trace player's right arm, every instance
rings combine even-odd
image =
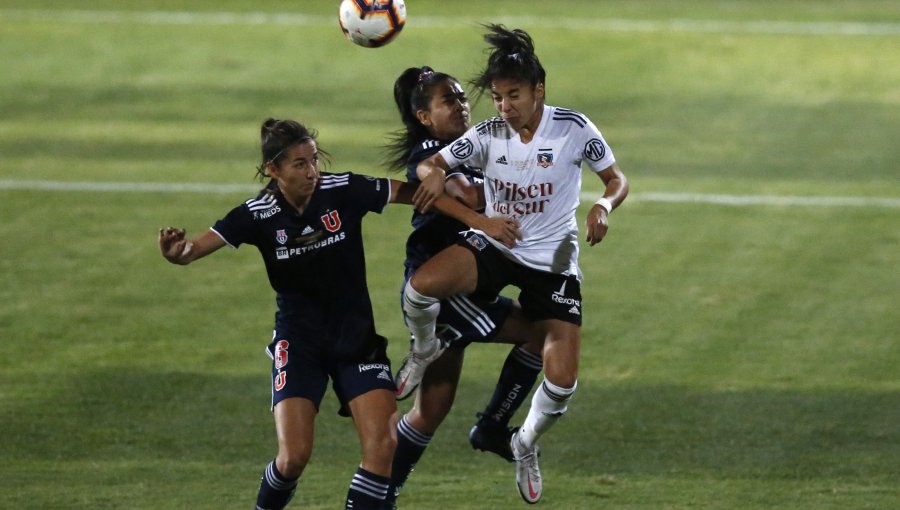
[[[420,180],[420,184],[413,197],[413,204],[416,209],[423,213],[428,212],[434,205],[438,198],[444,193],[444,189],[446,174],[450,169],[443,157],[438,153],[435,154],[419,163],[416,168],[416,173]]]
[[[482,185],[471,183],[466,177],[461,174],[454,174],[446,179],[444,186],[444,191],[450,196],[460,201],[467,206],[474,210],[481,210],[485,208],[484,190]]]
[[[225,241],[210,229],[190,241],[185,238],[186,230],[168,227],[159,229],[159,245],[162,256],[171,263],[179,265],[186,265],[215,251],[226,245]]]

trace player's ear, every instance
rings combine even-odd
[[[540,99],[544,99],[545,92],[545,88],[544,83],[538,83],[535,87],[535,94],[536,98]]]
[[[268,161],[266,164],[266,169],[269,176],[275,178],[273,177],[278,177],[279,173],[279,169],[277,165],[272,161]]]
[[[419,122],[426,127],[430,127],[432,124],[430,117],[430,112],[426,110],[416,110],[416,116]]]

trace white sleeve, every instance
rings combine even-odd
[[[483,168],[484,150],[485,146],[481,138],[476,131],[476,128],[471,128],[459,138],[439,151],[450,169],[455,168],[464,164],[478,168]]]
[[[600,172],[615,163],[615,158],[611,149],[596,126],[589,119],[587,125],[582,129],[583,137],[582,153],[583,161],[595,172]]]

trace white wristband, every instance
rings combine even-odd
[[[605,197],[600,197],[594,204],[599,205],[607,211],[607,215],[611,213],[613,208],[611,201]]]

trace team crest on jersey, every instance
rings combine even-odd
[[[326,229],[330,232],[335,232],[341,228],[341,222],[338,211],[333,210],[320,217]]]
[[[286,244],[288,237],[285,229],[280,229],[276,231],[276,236],[275,238],[278,243],[282,245]]]
[[[487,245],[486,241],[481,237],[477,235],[471,235],[467,240],[468,243],[475,248],[481,252]]]
[[[553,153],[548,149],[541,149],[549,152],[539,152],[537,155],[537,164],[543,168],[547,168],[553,165]]]

